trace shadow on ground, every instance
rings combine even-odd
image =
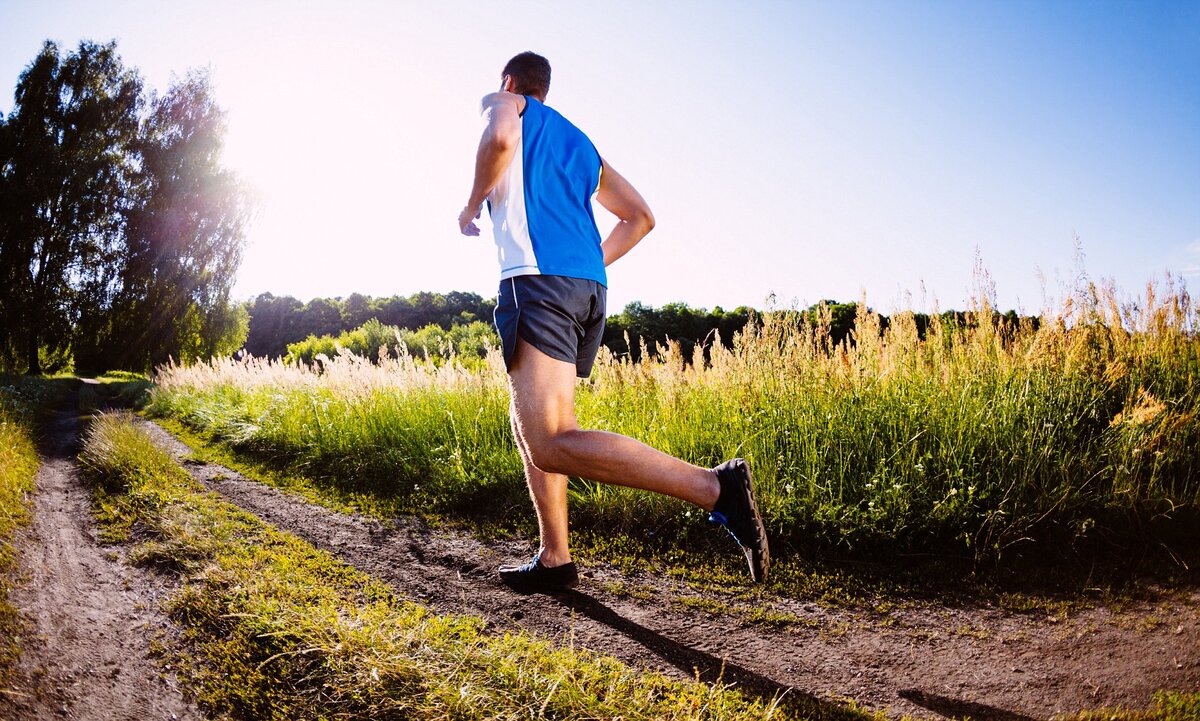
[[[663,660],[688,675],[708,683],[734,684],[747,695],[761,698],[769,702],[776,701],[782,707],[800,712],[806,717],[817,719],[853,719],[870,717],[851,708],[823,700],[793,687],[782,684],[766,676],[698,649],[680,644],[617,613],[590,595],[576,590],[553,594],[556,599],[570,609],[612,629],[616,632],[636,641]]]
[[[951,698],[915,689],[904,689],[898,692],[901,697],[911,702],[948,718],[959,719],[969,718],[975,721],[1037,721],[1034,717],[984,704]]]

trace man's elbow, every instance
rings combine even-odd
[[[641,228],[643,235],[648,234],[655,226],[655,217],[648,207],[644,207],[635,215],[634,222]]]

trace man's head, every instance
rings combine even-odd
[[[541,101],[545,100],[550,85],[551,69],[547,59],[533,52],[527,51],[517,55],[507,62],[502,72],[502,86],[505,91],[526,95],[530,95]]]

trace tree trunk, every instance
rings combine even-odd
[[[39,334],[36,326],[32,325],[27,332],[26,341],[27,375],[40,375],[42,371],[41,368],[39,355],[40,343]]]

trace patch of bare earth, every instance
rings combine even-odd
[[[43,463],[37,474],[32,523],[16,539],[22,578],[9,599],[21,612],[25,627],[19,640],[22,650],[11,686],[0,694],[0,719],[19,721],[82,719],[144,721],[150,719],[203,719],[203,715],[185,699],[174,678],[161,672],[151,652],[151,637],[170,627],[159,609],[164,590],[148,573],[124,564],[120,549],[98,543],[89,490],[81,479],[75,459],[80,425],[74,413],[62,411],[54,417],[43,446]]]
[[[554,595],[518,596],[499,583],[493,571],[500,561],[520,558],[530,552],[527,543],[486,543],[471,537],[400,518],[387,524],[368,517],[334,512],[251,480],[219,465],[186,461],[191,449],[158,426],[145,422],[157,442],[181,459],[196,478],[240,507],[391,584],[399,594],[443,611],[481,615],[496,629],[518,628],[611,655],[631,663],[681,676],[725,679],[752,693],[787,693],[825,699],[852,699],[868,707],[929,718],[969,716],[978,721],[1019,721],[1103,706],[1147,708],[1156,689],[1196,690],[1200,683],[1200,592],[1115,608],[1101,607],[1054,616],[1012,613],[997,608],[924,604],[883,615],[851,610],[826,610],[812,603],[783,599],[753,603],[793,619],[783,629],[766,628],[713,604],[737,604],[730,599],[698,593],[665,578],[643,574],[634,578],[604,566],[588,570],[578,591]],[[614,594],[620,585],[635,592]]]

